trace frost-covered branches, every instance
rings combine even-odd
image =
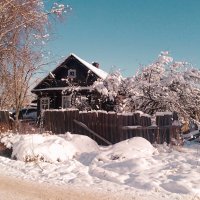
[[[156,61],[150,65],[144,68],[134,79],[134,99],[135,107],[148,113],[153,114],[158,111],[177,111],[182,117],[187,118],[196,118],[196,111],[198,110],[200,97],[199,94],[199,70],[192,68],[188,63],[182,62],[174,62],[172,57],[170,57],[168,52],[162,52]],[[133,96],[130,92],[128,96]]]
[[[141,110],[147,113],[152,114],[158,111],[176,111],[183,118],[187,119],[192,118],[200,121],[200,70],[193,68],[189,63],[183,62],[177,62],[170,56],[168,52],[161,52],[156,61],[149,65],[141,69],[135,76],[123,79],[119,73],[115,74],[111,74],[105,81],[100,81],[95,83],[95,87],[99,92],[105,96],[110,99],[115,99],[116,105],[117,110],[123,112],[128,112],[136,110]],[[115,77],[120,77],[118,79]]]
[[[119,94],[120,88],[122,84],[123,79],[119,71],[116,72],[111,74],[107,76],[108,77],[104,80],[99,79],[93,84],[93,88],[97,90],[103,97],[111,101],[114,101],[115,97]]]
[[[61,4],[55,3],[54,3],[54,5],[51,10],[51,11],[49,12],[54,14],[58,17],[62,16],[63,14],[69,12],[72,8],[68,5]]]

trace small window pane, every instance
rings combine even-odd
[[[42,110],[49,109],[49,98],[41,98],[40,103],[40,109]]]
[[[71,96],[73,95],[69,95],[67,96],[62,96],[62,108],[70,108],[71,106]]]
[[[68,78],[76,78],[76,70],[75,69],[72,69],[68,70]]]

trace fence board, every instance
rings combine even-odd
[[[142,115],[139,113],[135,113],[121,114],[113,112],[97,111],[89,111],[91,112],[84,111],[80,112],[77,110],[67,110],[65,111],[45,111],[44,117],[45,117],[44,123],[45,130],[48,129],[56,134],[64,133],[68,131],[77,134],[82,134],[92,138],[99,144],[106,145],[104,142],[93,134],[92,135],[92,131],[114,144],[114,143],[137,136],[144,137],[152,143],[161,143],[165,142],[170,143],[172,137],[177,139],[180,132],[178,128],[172,128],[172,115],[166,114],[157,116],[156,121],[157,127],[151,125],[151,118],[147,115]],[[84,124],[91,130],[90,132],[73,122],[76,120]],[[123,127],[127,127],[129,126],[133,128],[129,128],[123,129]]]
[[[103,138],[107,139],[106,132],[107,131],[106,128],[106,117],[105,119],[107,112],[103,111],[99,111],[101,112],[98,112],[98,128],[97,133],[101,135]],[[102,141],[97,140],[97,141],[99,144],[104,145],[104,143],[102,143]]]
[[[0,111],[0,132],[4,132],[9,130],[11,126],[11,124],[9,118],[9,112],[7,111]]]
[[[108,112],[108,139],[109,141],[113,141],[115,144],[115,138],[117,130],[117,120],[116,116],[117,117],[115,112]]]

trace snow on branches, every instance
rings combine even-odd
[[[199,88],[199,75],[200,71],[191,67],[188,63],[184,62],[179,62],[173,61],[173,58],[169,56],[169,52],[161,52],[157,60],[153,63],[145,67],[134,79],[135,89],[140,91],[140,96],[135,96],[135,102],[137,109],[140,109],[150,114],[153,114],[158,111],[175,111],[179,113],[183,118],[196,118],[200,98],[199,93],[200,92]]]
[[[120,73],[118,72],[109,75],[107,79],[103,81],[101,79],[94,84],[94,88],[109,99],[116,100],[116,107],[121,108],[117,111],[125,112],[129,111],[140,110],[146,113],[150,114],[154,114],[159,111],[176,111],[182,119],[188,119],[192,118],[200,121],[200,70],[192,67],[189,63],[185,62],[175,61],[171,56],[170,58],[169,52],[161,52],[157,59],[152,63],[144,67],[134,76],[123,79]]]
[[[115,97],[117,96],[120,89],[121,84],[123,79],[121,74],[119,74],[121,73],[117,71],[107,76],[107,78],[105,80],[99,79],[93,84],[93,88],[95,89],[106,98],[111,101],[114,101]]]
[[[68,5],[61,4],[55,3],[54,4],[54,5],[51,10],[50,13],[56,14],[58,17],[63,15],[63,14],[68,12],[72,10],[72,8]]]

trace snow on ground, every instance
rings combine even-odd
[[[82,186],[102,190],[123,193],[129,193],[144,199],[200,199],[200,145],[196,144],[188,143],[187,146],[176,148],[171,148],[164,144],[153,147],[148,141],[141,137],[137,137],[106,147],[100,147],[91,139],[86,136],[68,134],[62,135],[19,135],[8,134],[1,137],[1,142],[8,146],[13,148],[12,158],[18,159],[16,160],[0,157],[0,169],[8,175],[41,182],[47,182],[52,184]]]

